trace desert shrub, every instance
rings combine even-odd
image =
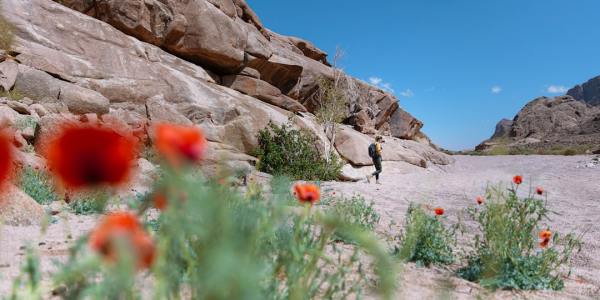
[[[13,45],[14,39],[13,29],[12,25],[5,20],[2,14],[3,14],[2,10],[0,8],[0,50],[11,50]]]
[[[57,267],[58,273],[51,274],[53,294],[60,299],[136,299],[146,295],[158,299],[329,299],[359,298],[364,289],[371,285],[366,273],[370,268],[359,260],[359,255],[370,254],[377,280],[374,287],[383,299],[391,299],[395,281],[394,263],[386,250],[372,234],[344,221],[335,215],[305,206],[291,209],[286,200],[278,198],[287,189],[286,197],[290,197],[290,183],[283,180],[277,181],[283,185],[272,188],[276,192],[268,195],[258,192],[243,194],[228,185],[219,184],[219,180],[210,180],[178,172],[166,175],[157,185],[168,200],[168,204],[156,221],[147,221],[145,225],[157,231],[150,231],[156,243],[156,256],[147,276],[152,278],[150,289],[142,291],[136,281],[137,268],[131,255],[131,248],[117,243],[117,254],[108,262],[99,255],[89,251],[87,237],[82,237],[71,250],[69,259]],[[333,242],[336,231],[358,242],[351,249],[338,247]],[[139,215],[144,216],[154,213],[146,210],[150,205],[140,205]],[[152,204],[153,197],[148,196],[143,200]]]
[[[58,200],[53,183],[50,178],[48,174],[43,171],[39,170],[30,167],[26,167],[21,171],[19,185],[22,191],[23,191],[31,197],[37,202],[41,204],[48,204],[54,201]]]
[[[419,265],[424,266],[428,266],[432,264],[445,265],[450,264],[454,261],[454,257],[452,247],[456,242],[454,229],[447,229],[440,220],[441,216],[435,216],[427,212],[418,205],[411,204],[407,212],[405,226],[400,237],[400,245],[396,247],[395,252],[398,257],[405,261],[415,262]]]
[[[19,101],[26,97],[20,92],[14,89],[9,91],[3,91],[5,90],[0,91],[0,97],[8,98],[9,100]]]
[[[261,171],[276,175],[285,175],[297,180],[334,180],[338,178],[341,172],[342,163],[332,152],[329,159],[323,158],[316,147],[316,139],[309,133],[295,129],[289,124],[278,125],[270,122],[267,128],[261,130],[258,134],[258,139],[259,145],[254,154],[260,159],[257,168]]]
[[[545,200],[541,197],[529,196],[523,199],[517,196],[518,185],[507,190],[498,187],[488,189],[485,204],[466,209],[468,214],[479,226],[480,233],[475,236],[474,251],[468,258],[468,265],[457,272],[460,276],[470,281],[479,282],[482,286],[493,289],[521,289],[525,290],[544,289],[558,290],[563,288],[562,269],[569,264],[572,253],[581,248],[581,241],[571,234],[563,235],[553,232],[550,246],[538,244],[537,237],[540,231],[547,228],[542,226],[541,222],[547,219],[550,212],[547,208]]]
[[[15,127],[20,130],[24,130],[28,128],[34,128],[34,130],[37,125],[37,121],[31,116],[23,116],[17,120],[15,124]]]
[[[563,151],[562,155],[567,156],[572,156],[577,155],[577,151],[574,149],[567,149]]]
[[[83,193],[75,196],[73,200],[69,203],[69,207],[72,212],[77,215],[86,215],[101,214],[105,212],[106,206],[108,203],[108,196],[101,192],[92,192],[90,193]]]
[[[340,197],[336,197],[328,201],[329,210],[333,215],[337,216],[346,223],[355,225],[356,227],[369,232],[374,230],[380,219],[380,216],[375,209],[373,202],[367,202],[363,196],[359,195],[355,195],[350,198]],[[344,236],[343,233],[336,232],[335,237],[337,240],[349,243],[355,242],[349,237]]]

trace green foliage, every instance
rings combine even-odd
[[[298,180],[334,180],[338,178],[341,172],[342,162],[332,153],[330,156],[329,162],[320,155],[316,147],[316,140],[313,136],[306,132],[292,128],[291,124],[284,124],[280,126],[270,122],[267,128],[261,130],[258,134],[258,139],[259,145],[254,154],[260,159],[257,168],[261,171],[276,175],[285,175]]]
[[[380,215],[376,212],[373,202],[367,202],[362,195],[355,195],[351,198],[339,197],[333,198],[328,201],[329,210],[333,215],[337,216],[346,223],[351,224],[365,231],[370,232],[374,230],[380,219]],[[343,233],[336,232],[336,239],[348,243],[355,243],[352,239],[343,235]]]
[[[330,123],[341,123],[348,115],[348,110],[347,105],[348,101],[344,90],[340,85],[341,78],[336,80],[323,77],[318,79],[319,93],[319,106],[315,114],[319,122],[323,124]],[[336,74],[336,76],[340,77],[344,74]]]
[[[454,257],[452,247],[456,242],[454,230],[447,229],[440,220],[441,217],[431,215],[427,213],[419,206],[411,203],[407,212],[405,227],[400,238],[401,244],[395,250],[397,256],[406,261],[415,262],[419,265],[428,266],[432,264],[446,265],[450,264],[454,261]]]
[[[37,125],[37,121],[31,116],[23,116],[17,120],[15,124],[15,127],[20,130],[24,130],[28,128],[34,128],[34,130]]]
[[[7,98],[11,100],[18,101],[22,100],[25,96],[20,92],[14,89],[9,91],[3,91],[5,90],[0,91],[0,97],[2,97]]]
[[[156,221],[146,221],[146,225],[157,229],[153,233],[157,248],[157,255],[152,269],[148,271],[153,283],[150,290],[141,291],[134,281],[136,277],[131,258],[120,258],[113,264],[106,263],[88,250],[84,238],[73,248],[69,260],[57,268],[59,273],[52,275],[54,285],[62,299],[139,299],[142,294],[158,299],[330,299],[359,298],[364,289],[369,287],[366,274],[368,267],[359,260],[359,252],[371,255],[377,277],[376,289],[383,299],[391,299],[396,279],[393,260],[372,234],[345,222],[335,215],[320,212],[309,207],[290,207],[288,202],[290,183],[280,179],[269,197],[255,190],[245,195],[227,185],[177,172],[177,175],[168,173],[156,187],[166,187],[167,208]],[[357,241],[357,246],[339,248],[332,240],[337,231]],[[143,216],[155,213],[144,209],[149,206],[141,204],[139,213]],[[125,248],[118,251],[132,253]]]
[[[0,50],[7,50],[7,51],[12,49],[14,41],[13,26],[3,18],[1,8],[0,11]]]
[[[92,193],[88,193],[79,195],[69,203],[69,207],[74,214],[79,215],[86,215],[101,214],[105,212],[106,206],[108,203],[108,196],[101,192],[96,192]]]
[[[37,202],[41,204],[48,204],[59,199],[56,193],[52,182],[48,174],[40,170],[35,169],[30,167],[25,167],[20,174],[20,178],[19,185],[22,191],[23,191],[30,196]]]
[[[11,295],[9,299],[13,300],[20,299],[42,299],[41,290],[41,274],[39,256],[34,251],[30,245],[26,249],[26,254],[25,261],[21,269],[19,276],[14,280],[12,288]]]
[[[479,282],[482,286],[492,289],[550,289],[557,290],[562,289],[563,285],[561,269],[568,264],[574,251],[581,248],[581,242],[571,234],[563,236],[554,232],[550,248],[539,248],[537,237],[540,231],[546,229],[539,224],[548,217],[549,212],[546,206],[546,201],[540,197],[530,196],[526,198],[518,198],[516,188],[512,188],[506,191],[500,188],[489,188],[487,194],[486,205],[470,208],[466,211],[479,225],[480,233],[475,238],[474,251],[469,257],[468,266],[458,271],[459,276],[471,281]]]

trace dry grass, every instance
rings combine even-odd
[[[14,42],[13,26],[5,20],[2,14],[2,12],[0,9],[0,50],[7,50],[7,51],[12,49]]]

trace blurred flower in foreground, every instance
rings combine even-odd
[[[299,201],[304,204],[309,203],[313,205],[319,202],[320,198],[320,191],[318,186],[314,184],[306,183],[297,183],[294,187],[294,194]]]
[[[478,205],[482,205],[484,202],[484,198],[481,196],[477,196],[476,199],[476,201]]]
[[[130,137],[124,136],[110,129],[93,126],[69,126],[64,128],[56,138],[50,142],[46,155],[50,169],[60,178],[65,186],[69,188],[79,188],[104,184],[117,185],[124,183],[129,178],[136,154],[136,142]]]
[[[445,212],[443,208],[438,207],[434,209],[435,214],[439,216],[444,215]]]
[[[157,192],[153,197],[153,203],[154,207],[162,211],[166,210],[167,204],[168,202],[166,197],[163,193]]]
[[[536,187],[536,194],[541,195],[543,195],[544,191],[543,188],[539,187]]]
[[[115,212],[105,217],[90,234],[89,241],[90,248],[102,255],[108,261],[113,262],[118,259],[119,242],[123,242],[127,249],[132,251],[131,255],[135,259],[137,268],[148,268],[152,265],[155,255],[155,247],[152,239],[142,226],[135,215],[125,212]]]
[[[203,134],[199,128],[191,126],[186,126],[170,124],[160,124],[155,127],[155,145],[158,152],[173,166],[178,167],[183,163],[192,163],[200,161],[203,157],[204,152],[207,142]]]
[[[551,231],[547,230],[545,230],[540,232],[540,238],[543,239],[550,239],[552,235]]]
[[[0,186],[10,177],[12,166],[13,155],[12,151],[11,140],[6,133],[0,131]]]
[[[514,176],[513,179],[513,183],[516,183],[514,184],[518,185],[522,184],[523,181],[522,176],[518,175],[516,176]]]
[[[552,235],[551,231],[547,230],[543,230],[545,231],[541,231],[539,235],[542,240],[540,243],[540,247],[542,248],[546,248],[548,245],[550,241]]]

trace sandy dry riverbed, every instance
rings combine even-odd
[[[554,231],[586,233],[583,238],[585,244],[582,251],[575,256],[573,271],[570,277],[565,279],[566,289],[561,292],[528,292],[524,293],[502,292],[487,295],[476,285],[452,276],[453,265],[449,270],[435,268],[429,269],[408,265],[402,273],[402,286],[398,299],[430,299],[444,296],[440,291],[449,289],[451,299],[493,298],[562,299],[600,299],[600,205],[600,167],[590,168],[582,167],[592,156],[513,156],[479,157],[457,156],[455,165],[423,169],[402,163],[384,163],[384,171],[382,175],[382,185],[369,184],[365,182],[351,183],[334,182],[325,184],[325,189],[347,194],[359,193],[373,201],[382,218],[378,231],[389,231],[388,225],[393,221],[398,225],[391,227],[397,229],[403,223],[406,210],[411,201],[445,207],[448,223],[454,223],[462,210],[473,203],[475,197],[484,193],[486,186],[503,182],[507,184],[514,175],[519,174],[525,178],[525,187],[541,185],[547,190],[550,208],[557,213],[548,224]],[[17,275],[24,256],[23,246],[29,243],[39,248],[42,258],[42,267],[44,271],[52,270],[53,260],[64,258],[73,237],[77,237],[91,228],[95,222],[95,217],[81,217],[68,214],[69,218],[50,225],[46,234],[42,235],[38,226],[18,227],[4,226],[0,228],[0,295],[6,295],[10,290],[12,278]],[[459,244],[469,244],[469,235],[460,238]],[[465,251],[464,245],[459,251]]]
[[[594,157],[588,156],[500,156],[490,157],[456,156],[456,163],[448,166],[423,169],[402,163],[393,163],[385,164],[381,180],[383,185],[368,184],[364,182],[356,183],[329,183],[326,187],[346,194],[359,193],[374,201],[377,209],[382,215],[381,230],[385,230],[391,219],[399,224],[403,223],[406,210],[411,201],[444,207],[449,223],[456,222],[461,211],[474,203],[476,196],[484,194],[487,185],[508,184],[514,175],[522,175],[525,181],[521,192],[528,192],[529,186],[541,186],[547,189],[549,208],[556,213],[548,223],[553,230],[565,233],[573,232],[578,233],[588,232],[583,236],[584,246],[581,252],[575,256],[572,275],[565,280],[565,290],[560,293],[543,292],[513,293],[503,292],[483,297],[502,298],[554,299],[558,298],[575,299],[600,299],[600,165],[593,168],[583,167]],[[451,298],[468,299],[475,298],[482,292],[477,286],[463,280],[452,278],[449,282],[445,279],[452,274],[448,271],[422,269],[410,265],[404,273],[403,288],[401,292],[405,299],[425,299],[436,298],[440,294],[432,287],[450,285],[455,290]],[[469,236],[459,238],[459,244],[470,244]]]

